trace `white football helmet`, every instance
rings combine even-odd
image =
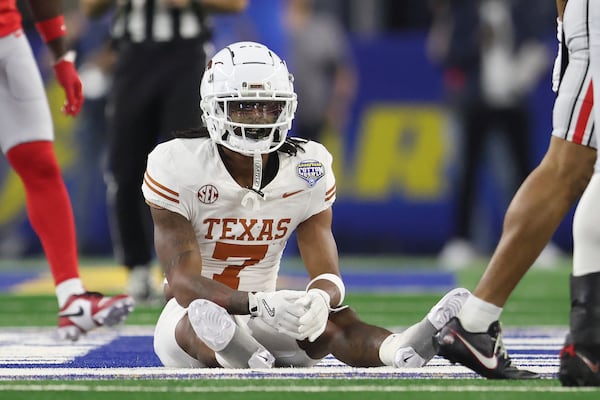
[[[297,105],[297,97],[293,88],[293,79],[284,61],[264,45],[253,42],[239,42],[230,45],[220,51],[208,62],[200,86],[202,116],[212,139],[216,142],[234,151],[247,155],[263,154],[275,151],[284,143],[292,122]],[[247,118],[253,111],[256,115],[254,120]],[[242,119],[239,115],[246,115]]]

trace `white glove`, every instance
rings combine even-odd
[[[260,318],[268,325],[280,332],[288,335],[298,340],[305,339],[299,334],[300,326],[299,318],[305,314],[305,310],[300,304],[296,304],[297,300],[306,295],[306,292],[293,290],[281,290],[273,292],[264,292],[248,293],[249,303],[249,312],[254,317]]]
[[[296,303],[302,306],[305,311],[303,315],[299,319],[299,333],[302,339],[308,338],[309,342],[313,342],[325,331],[330,311],[330,297],[328,293],[323,290],[314,288],[316,289],[309,289],[304,296],[297,300]]]
[[[557,28],[558,50],[557,55],[555,59],[553,68],[552,73],[552,91],[556,93],[558,92],[560,81],[561,68],[562,54],[562,38],[563,34],[562,25],[562,21],[557,18]]]

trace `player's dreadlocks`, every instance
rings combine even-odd
[[[298,151],[304,152],[306,150],[301,146],[309,141],[303,138],[293,137],[287,137],[285,141],[278,150],[279,151],[289,155],[293,156],[297,155]],[[200,127],[198,128],[194,128],[183,130],[174,131],[171,135],[175,138],[182,138],[186,139],[195,138],[206,138],[210,137],[207,127]]]

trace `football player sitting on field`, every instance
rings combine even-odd
[[[340,275],[336,245],[331,229],[333,203],[337,195],[331,154],[319,143],[287,137],[297,104],[292,78],[283,60],[263,45],[251,42],[234,43],[220,51],[209,62],[201,82],[201,107],[207,130],[192,131],[159,145],[150,153],[142,189],[153,216],[156,251],[165,274],[165,293],[168,300],[155,327],[154,348],[163,365],[171,367],[269,368],[273,366],[310,367],[330,353],[347,365],[364,367],[373,366],[418,367],[425,365],[437,352],[431,336],[459,311],[469,292],[465,289],[455,289],[444,296],[421,321],[399,334],[363,322],[352,309],[344,305],[345,287]],[[287,241],[294,230],[303,262],[310,278],[305,290],[275,290],[282,255]]]

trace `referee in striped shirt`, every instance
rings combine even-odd
[[[82,8],[85,14],[92,18],[114,9],[112,37],[117,53],[117,60],[113,75],[114,79],[107,112],[109,130],[108,135],[108,166],[107,177],[109,216],[114,253],[117,260],[129,270],[127,292],[139,301],[149,300],[153,294],[150,267],[153,255],[153,238],[151,217],[140,190],[146,164],[147,155],[157,143],[168,138],[172,131],[198,127],[201,123],[198,95],[201,77],[206,63],[206,46],[210,38],[209,14],[214,13],[239,12],[247,8],[247,0],[81,0]]]

